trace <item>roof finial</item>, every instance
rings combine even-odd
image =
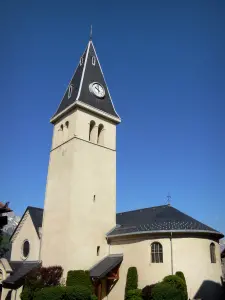
[[[167,205],[170,206],[171,204],[171,196],[169,192],[168,191],[167,200]]]
[[[92,26],[91,24],[90,33],[90,40],[92,40]]]

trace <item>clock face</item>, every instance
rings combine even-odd
[[[104,98],[105,94],[105,90],[103,86],[100,83],[94,82],[90,84],[89,87],[90,92],[93,93],[96,97],[100,98]]]

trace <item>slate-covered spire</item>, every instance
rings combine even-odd
[[[84,104],[88,107],[92,107],[101,113],[102,112],[115,118],[120,122],[120,118],[115,109],[110,95],[108,89],[93,43],[92,39],[90,38],[86,49],[81,57],[77,68],[69,84],[61,102],[56,112],[51,121],[54,122],[58,116],[63,114],[63,112],[70,108],[75,106]]]

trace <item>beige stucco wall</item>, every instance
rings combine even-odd
[[[144,240],[140,239],[135,239],[124,241],[113,242],[110,247],[110,254],[123,253],[124,257],[120,270],[120,279],[110,293],[108,297],[109,300],[123,299],[124,295],[124,290],[126,282],[127,271],[129,267],[134,266],[138,269],[139,287],[142,288],[148,285],[156,283],[160,281],[166,276],[172,274],[171,253],[171,244],[170,239],[166,238],[162,239],[152,239]],[[209,247],[212,240],[197,238],[176,238],[172,240],[173,252],[173,272],[182,271],[186,278],[189,296],[192,300],[204,281],[209,280],[220,284],[221,270],[219,244],[216,242],[216,252],[217,262],[213,265],[210,260],[210,254]],[[150,256],[150,244],[155,241],[160,242],[163,247],[163,263],[151,263]]]
[[[108,254],[109,247],[106,242],[105,233],[115,226],[116,206],[116,126],[112,123],[79,109],[75,111],[59,122],[55,126],[52,147],[54,150],[50,153],[50,157],[44,209],[43,227],[42,229],[43,235],[41,251],[41,258],[45,266],[57,264],[61,265],[65,271],[65,275],[68,270],[75,269],[88,269],[103,257]],[[97,134],[97,126],[102,123],[104,127],[104,147],[96,145],[97,137],[96,135],[95,143],[89,142],[89,125],[92,119],[96,124],[95,130]],[[60,125],[69,120],[69,128],[65,128],[65,135],[60,130]],[[100,246],[100,255],[96,256],[97,246]]]
[[[29,212],[27,212],[12,240],[12,244],[11,261],[18,261],[25,260],[22,254],[22,247],[25,240],[28,240],[30,244],[30,252],[27,258],[25,259],[28,261],[34,261],[39,260],[40,242],[40,240],[38,236],[31,218]]]

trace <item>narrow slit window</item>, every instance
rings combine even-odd
[[[69,121],[66,121],[65,124],[65,125],[68,129],[69,125]]]
[[[97,143],[103,145],[104,143],[104,136],[103,138],[104,131],[103,133],[104,128],[103,124],[99,124],[98,129],[98,134]]]
[[[80,60],[80,67],[83,63],[83,57],[81,57]]]
[[[210,245],[210,253],[211,263],[216,263],[216,256],[215,249],[215,245],[216,244],[212,243]]]
[[[96,195],[94,195],[93,197],[93,201],[94,203],[96,199]]]
[[[89,131],[89,141],[94,142],[94,131],[95,123],[93,120],[90,122]]]
[[[63,132],[63,125],[62,123],[60,127],[61,129]]]
[[[100,252],[100,246],[97,246],[97,256],[99,256]]]
[[[94,55],[92,58],[92,65],[96,66],[95,65],[96,63],[96,59]]]

